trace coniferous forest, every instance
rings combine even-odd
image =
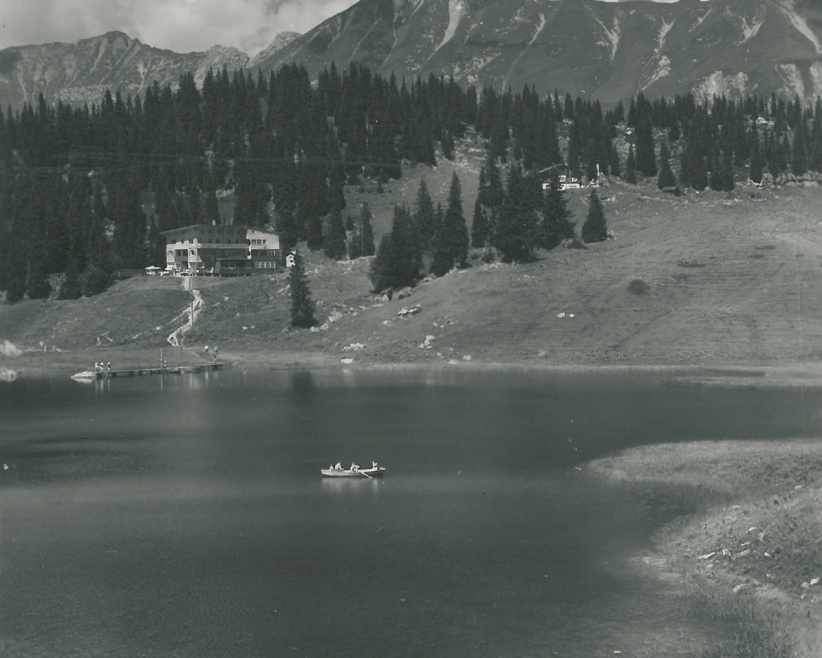
[[[190,224],[220,222],[220,198],[233,193],[235,224],[275,227],[285,251],[302,241],[334,258],[376,254],[371,278],[376,290],[413,284],[426,261],[435,275],[466,265],[469,245],[507,261],[529,260],[538,248],[550,249],[577,234],[557,182],[557,171],[593,180],[599,173],[633,182],[642,177],[656,177],[659,188],[681,194],[681,188],[731,190],[736,181],[822,170],[822,100],[810,106],[776,97],[698,102],[692,95],[652,100],[640,96],[606,109],[598,101],[567,95],[541,97],[529,87],[518,92],[462,87],[445,78],[409,81],[383,78],[357,64],[341,72],[332,65],[313,84],[304,68],[288,65],[267,76],[210,71],[200,89],[189,74],[173,88],[154,85],[140,98],[106,95],[97,105],[82,108],[44,101],[0,114],[0,286],[9,302],[50,296],[49,274],[63,273],[60,298],[95,294],[109,286],[115,271],[165,263],[162,231]],[[487,152],[476,206],[463,209],[459,179],[454,177],[446,208],[435,208],[427,191],[421,188],[415,208],[397,207],[392,231],[375,247],[369,208],[345,209],[344,186],[402,177],[402,162],[435,164],[437,157],[453,158],[457,141],[469,133],[483,139]],[[594,241],[607,236],[604,215],[582,237]]]

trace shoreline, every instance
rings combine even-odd
[[[760,637],[774,643],[771,653],[738,654],[787,656],[788,645],[802,658],[818,656],[822,647],[822,568],[819,545],[822,517],[815,513],[822,501],[822,442],[805,439],[782,439],[770,441],[709,441],[641,446],[589,462],[584,469],[592,476],[645,492],[657,490],[669,495],[684,494],[695,504],[696,510],[661,528],[653,537],[649,551],[635,557],[639,565],[661,579],[674,579],[677,586],[702,594],[740,621],[755,624]]]
[[[670,375],[678,382],[716,386],[741,387],[794,387],[801,386],[822,387],[822,362],[781,364],[743,363],[710,364],[656,363],[554,363],[532,359],[503,361],[455,360],[384,361],[353,356],[348,359],[322,352],[234,350],[230,348],[220,351],[220,361],[231,367],[254,371],[277,370],[323,370],[389,372],[415,372],[438,371],[470,372],[501,371],[531,373],[591,374],[649,374]],[[168,365],[194,365],[213,362],[213,358],[206,355],[202,348],[142,347],[119,346],[79,350],[52,352],[26,351],[17,356],[0,355],[0,369],[14,370],[21,377],[42,377],[66,375],[92,367],[95,360],[113,361],[118,368],[159,366],[161,350],[166,356]]]

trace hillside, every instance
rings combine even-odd
[[[258,57],[253,65],[266,71],[286,63],[299,63],[316,73],[332,61],[343,67],[353,60],[398,77],[439,73],[465,82],[517,89],[528,83],[541,92],[565,91],[588,94],[607,102],[625,98],[642,91],[649,95],[672,95],[694,89],[697,96],[783,93],[808,98],[822,91],[822,16],[815,3],[790,0],[682,0],[672,3],[637,1],[614,3],[595,0],[362,0],[267,57]]]
[[[482,264],[475,258],[472,268],[422,282],[408,298],[389,301],[372,296],[367,276],[370,259],[335,263],[318,254],[308,254],[308,276],[324,328],[315,332],[288,330],[287,274],[239,279],[198,279],[206,305],[188,345],[219,344],[223,354],[244,362],[339,364],[343,358],[359,363],[446,363],[452,360],[486,363],[603,364],[762,364],[813,361],[822,358],[822,289],[818,283],[822,261],[822,225],[818,211],[822,188],[796,185],[767,190],[739,186],[735,193],[691,192],[679,198],[659,193],[649,184],[635,186],[614,182],[601,195],[615,239],[580,250],[557,249],[526,265]],[[107,331],[119,348],[163,346],[165,327],[191,298],[166,279],[139,278],[119,284],[99,297],[75,302],[25,302],[0,308],[0,341],[7,338],[23,348],[37,349],[40,340],[64,350],[96,349],[96,337]],[[588,197],[583,191],[570,198],[579,225],[584,218]],[[419,304],[420,312],[402,320],[399,310]],[[440,187],[436,172],[426,172],[431,189]]]
[[[204,290],[205,297],[230,306],[207,309],[200,330],[203,341],[219,335],[228,351],[321,352],[335,361],[349,356],[360,362],[445,362],[453,359],[492,362],[679,364],[766,363],[820,359],[822,352],[822,290],[817,282],[822,261],[822,233],[817,210],[822,193],[819,188],[788,188],[772,193],[741,189],[731,196],[721,193],[691,194],[679,199],[644,188],[615,184],[604,194],[606,211],[617,239],[581,251],[558,249],[527,265],[481,264],[420,285],[407,300],[380,301],[367,294],[367,261],[338,265],[316,257],[309,259],[309,273],[322,318],[337,316],[325,331],[285,333],[288,302],[285,277],[254,280],[253,287],[227,280]],[[396,316],[401,308],[419,304],[421,312],[404,320]],[[585,196],[573,199],[577,219],[585,216]],[[345,351],[353,342],[365,345],[360,352]],[[421,348],[430,334],[431,349]]]

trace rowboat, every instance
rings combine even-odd
[[[386,472],[388,468],[381,466],[375,466],[377,467],[359,468],[354,469],[348,468],[335,468],[333,467],[321,469],[321,475],[325,478],[357,478],[362,479],[381,478]]]
[[[75,374],[71,376],[71,379],[77,382],[84,383],[90,383],[94,381],[98,378],[98,373],[91,371],[83,371]]]

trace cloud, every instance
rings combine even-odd
[[[239,47],[252,54],[266,45],[281,31],[305,32],[323,20],[353,4],[355,0],[0,0],[0,47],[58,41],[74,41],[113,30],[124,31],[148,44],[181,52],[206,49],[215,44]]]

